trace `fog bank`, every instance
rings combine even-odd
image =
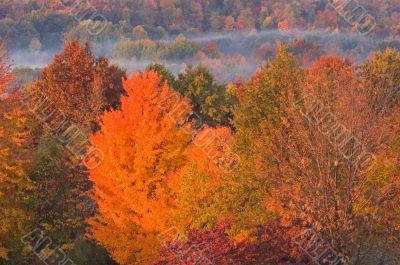
[[[348,57],[358,63],[362,63],[374,51],[382,44],[382,40],[378,40],[367,37],[357,33],[333,33],[317,31],[311,31],[293,30],[287,31],[269,30],[258,32],[254,31],[250,32],[214,33],[195,35],[188,35],[185,39],[202,43],[205,45],[212,42],[216,43],[220,51],[226,56],[231,56],[239,54],[243,56],[247,59],[245,63],[239,61],[237,67],[222,69],[223,72],[218,71],[217,74],[222,75],[219,79],[224,80],[228,77],[233,79],[237,75],[244,77],[251,75],[257,68],[260,61],[255,60],[253,56],[254,51],[263,45],[268,44],[273,45],[279,42],[287,42],[297,39],[301,39],[317,42],[325,54],[343,56]],[[18,50],[11,53],[11,62],[14,67],[19,67],[42,68],[50,63],[57,51],[53,49],[41,51]],[[130,72],[133,70],[138,71],[145,69],[146,66],[155,61],[140,61],[133,58],[124,60],[115,60],[112,58],[115,50],[116,42],[109,41],[104,43],[92,43],[94,53],[98,56],[104,56]],[[196,65],[203,62],[191,59],[190,60],[172,61],[165,60],[156,62],[165,64],[173,73],[177,74],[182,71],[188,64]],[[166,41],[171,41],[176,37],[169,37]],[[352,51],[350,53],[340,51]]]

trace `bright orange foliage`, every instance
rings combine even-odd
[[[31,131],[28,129],[30,120],[27,112],[21,105],[21,94],[11,91],[5,96],[0,99],[0,210],[0,264],[3,264],[1,260],[9,258],[6,252],[11,251],[19,254],[20,248],[19,247],[20,237],[27,232],[26,230],[32,216],[30,212],[26,210],[26,204],[33,187],[32,182],[27,174],[27,170],[30,166],[31,153],[29,149],[29,138]]]
[[[205,127],[197,134],[187,151],[190,161],[197,164],[199,170],[210,175],[215,176],[219,181],[224,170],[228,170],[227,165],[233,164],[225,160],[229,159],[228,154],[230,154],[233,140],[232,137],[233,135],[231,130],[227,127],[217,127],[215,128]]]
[[[100,166],[90,171],[90,179],[94,182],[93,198],[98,205],[98,215],[88,221],[91,225],[91,236],[100,244],[106,248],[115,260],[121,264],[147,264],[160,246],[156,236],[169,228],[168,223],[174,205],[172,184],[176,182],[177,172],[186,162],[184,151],[186,146],[190,141],[191,129],[189,124],[184,125],[178,124],[190,113],[190,106],[186,98],[178,98],[176,92],[165,84],[160,88],[161,79],[154,71],[135,74],[123,84],[129,96],[122,98],[122,110],[107,112],[102,117],[101,131],[91,137],[91,141],[104,152],[104,160]]]

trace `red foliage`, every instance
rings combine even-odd
[[[161,252],[159,257],[152,265],[194,264],[212,264],[225,265],[236,264],[240,265],[263,264],[267,261],[272,265],[311,264],[308,257],[295,244],[293,238],[297,236],[302,230],[295,226],[288,227],[276,220],[271,221],[268,223],[254,228],[249,240],[237,242],[228,236],[227,232],[232,225],[232,220],[225,220],[218,223],[211,231],[203,230],[193,230],[189,232],[185,240],[175,240],[166,244],[166,246]]]

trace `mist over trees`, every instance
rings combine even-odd
[[[61,1],[57,0],[23,1],[8,0],[0,2],[0,37],[9,39],[8,45],[15,65],[34,68],[47,66],[56,52],[64,45],[66,40],[78,39],[83,42],[92,41],[96,56],[105,56],[131,71],[132,59],[137,70],[144,70],[146,65],[153,62],[163,63],[171,67],[176,74],[183,70],[182,64],[205,65],[216,75],[216,79],[222,82],[234,80],[238,75],[246,79],[252,76],[261,62],[275,56],[278,42],[282,41],[289,42],[307,40],[295,51],[301,53],[303,65],[308,66],[322,54],[348,56],[358,63],[362,63],[373,51],[400,47],[397,35],[398,14],[396,1],[364,1],[362,7],[356,9],[373,15],[377,24],[367,36],[363,36],[357,31],[364,26],[347,22],[332,6],[329,1],[316,1],[300,0],[284,2],[267,0],[259,1],[234,1],[204,0],[194,3],[185,0],[151,1],[134,0],[130,1],[113,0],[112,4],[107,1]],[[355,1],[348,1],[345,11],[349,13],[354,7]]]

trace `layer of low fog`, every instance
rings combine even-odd
[[[218,81],[229,81],[240,75],[242,78],[246,78],[252,74],[258,67],[261,62],[256,60],[252,55],[255,50],[264,44],[275,44],[279,42],[289,42],[295,39],[303,39],[309,41],[316,41],[327,55],[336,55],[348,57],[358,63],[362,63],[365,59],[369,57],[371,52],[377,49],[382,42],[356,33],[334,33],[302,31],[298,30],[285,31],[285,32],[273,30],[272,31],[252,32],[219,33],[215,33],[200,35],[187,35],[186,39],[206,44],[212,42],[216,43],[219,49],[224,55],[229,56],[240,54],[246,58],[246,62],[238,62],[236,67],[228,67],[216,73],[215,69],[211,69],[218,77]],[[47,65],[58,51],[57,49],[42,51],[20,50],[11,52],[11,60],[14,67],[18,67],[41,68]],[[94,53],[98,56],[106,56],[113,62],[126,69],[128,72],[144,70],[148,64],[155,62],[153,61],[139,61],[134,58],[130,59],[119,60],[113,59],[116,43],[110,42],[105,43],[92,43]],[[183,71],[188,64],[196,65],[203,62],[198,59],[190,59],[192,60],[171,61],[165,60],[156,62],[165,64],[169,68],[176,74]],[[164,41],[171,41],[175,37],[170,37]],[[348,50],[352,52],[350,54],[343,52]]]

